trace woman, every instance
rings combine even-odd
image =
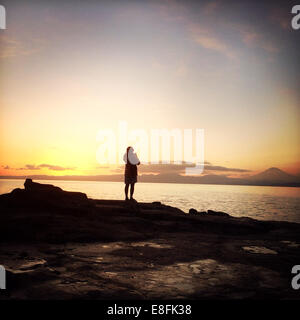
[[[133,200],[134,186],[137,181],[137,167],[140,163],[140,162],[134,150],[131,146],[128,146],[126,152],[123,157],[124,162],[126,163],[125,168],[125,201],[129,200],[128,196],[128,192],[129,186],[130,184],[130,200]]]

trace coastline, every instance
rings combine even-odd
[[[300,188],[300,182],[291,183],[287,183],[261,182],[254,182],[236,181],[228,183],[218,182],[220,183],[214,182],[215,183],[210,182],[200,181],[202,182],[189,180],[189,181],[180,180],[178,181],[172,179],[170,180],[148,180],[147,177],[149,175],[139,175],[139,183],[152,183],[156,184],[159,183],[164,183],[181,184],[204,185],[209,185],[248,186],[252,186],[279,187],[283,187]],[[96,182],[123,182],[123,173],[122,175],[106,176],[105,175],[99,176],[46,176],[35,175],[13,176],[0,176],[0,180],[23,180],[27,178],[38,180],[61,181],[83,181],[87,182],[91,181]]]
[[[300,224],[288,222],[268,221],[261,221],[249,218],[235,218],[225,213],[212,211],[204,212],[191,211],[187,213],[177,208],[164,205],[159,202],[145,203],[127,202],[119,200],[97,200],[87,198],[85,194],[50,188],[42,190],[17,189],[9,194],[0,196],[1,215],[0,232],[1,243],[0,262],[7,269],[9,289],[4,299],[195,299],[286,298],[299,299],[299,295],[290,286],[290,269],[299,259],[300,233]]]

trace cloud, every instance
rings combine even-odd
[[[2,165],[2,168],[6,170],[10,170],[11,168],[11,167],[7,165],[5,166]]]
[[[110,171],[116,173],[120,173],[124,171],[124,169],[121,165],[120,167],[112,169],[110,169]]]
[[[46,164],[42,164],[38,166],[40,167],[38,168],[46,168],[50,170],[60,171],[69,170],[73,170],[76,168],[72,167],[63,167],[55,165]]]
[[[230,168],[221,166],[217,166],[209,165],[207,166],[205,166],[204,169],[206,171],[214,171],[231,172],[235,172],[242,173],[249,172],[252,170],[236,168]]]
[[[18,168],[18,170],[38,170],[40,169],[39,166],[32,165],[30,164],[26,164],[25,167],[21,168]]]
[[[111,167],[108,165],[100,165],[95,167],[97,168],[95,169],[108,169]]]
[[[44,43],[45,42],[39,39],[31,39],[25,42],[16,39],[5,35],[1,35],[0,38],[0,47],[1,45],[0,57],[1,59],[17,57],[18,56],[25,56],[33,54],[41,50],[43,46]]]
[[[204,4],[203,12],[207,15],[209,15],[213,13],[219,8],[220,2],[221,1],[209,1],[205,6]]]
[[[139,171],[142,173],[158,173],[162,174],[171,173],[179,173],[184,172],[184,171],[186,167],[190,167],[192,165],[186,165],[188,164],[182,165],[184,164],[179,165],[173,164],[149,164],[147,165],[141,165]]]
[[[279,52],[280,50],[274,39],[269,37],[252,25],[241,24],[226,20],[222,20],[222,16],[216,16],[222,9],[221,6],[226,6],[220,1],[208,1],[201,6],[201,11],[197,12],[193,12],[188,6],[178,2],[169,0],[163,3],[160,7],[160,14],[165,18],[169,20],[175,17],[180,17],[179,21],[186,32],[190,40],[199,45],[205,49],[217,52],[225,56],[230,59],[236,59],[240,57],[241,53],[238,48],[227,35],[230,32],[235,35],[235,41],[243,43],[248,47],[253,48],[261,48],[266,52],[272,54]],[[277,9],[272,12],[272,19],[281,25],[282,28],[288,28],[289,21],[287,13],[281,10]],[[216,23],[211,24],[211,16],[215,16],[214,19],[218,19]],[[179,70],[179,73],[185,73],[185,69]]]
[[[179,165],[173,164],[157,164],[141,165],[139,169],[139,171],[142,175],[143,173],[147,174],[151,173],[162,174],[180,174],[185,173],[185,168],[188,167],[193,167],[196,165],[192,164],[186,164],[184,163]],[[222,173],[246,173],[251,171],[252,170],[237,168],[233,168],[221,166],[216,166],[212,165],[208,162],[205,162],[204,168],[204,172],[211,171]],[[120,172],[121,168],[120,170],[114,172]]]
[[[259,36],[256,32],[250,32],[244,31],[242,34],[242,38],[243,42],[249,46],[253,45],[258,40]]]
[[[291,28],[291,13],[286,10],[282,10],[281,8],[275,7],[274,7],[271,12],[270,16],[270,20],[284,30],[290,30]]]
[[[248,47],[252,47],[253,48],[257,47],[262,49],[269,53],[275,53],[279,52],[279,49],[270,39],[266,39],[262,34],[257,32],[253,30],[241,30],[242,40]]]
[[[189,29],[190,35],[192,40],[206,49],[215,51],[220,53],[231,59],[233,59],[237,58],[237,53],[231,47],[212,31],[204,28],[199,24],[191,24],[188,29]]]
[[[237,58],[237,53],[219,36],[217,34],[214,30],[215,26],[209,29],[204,28],[195,18],[194,12],[183,2],[172,0],[167,0],[155,5],[158,10],[158,12],[165,20],[170,21],[174,21],[181,24],[184,31],[186,31],[188,36],[190,40],[200,45],[206,49],[215,51],[220,53],[231,59]],[[201,6],[201,17],[205,17],[214,14],[220,6],[220,1],[210,1]],[[185,76],[186,70],[183,68],[179,68],[179,74],[184,74]]]
[[[177,1],[173,0],[166,0],[164,1],[158,2],[153,4],[154,8],[156,8],[157,9],[159,14],[165,19],[171,21],[179,22],[183,22],[186,20],[188,13],[188,9],[186,5],[183,2],[181,3]]]
[[[35,165],[30,164],[26,164],[25,167],[19,168],[16,169],[19,170],[39,170],[43,168],[46,168],[50,170],[57,171],[73,170],[77,168],[71,167],[64,167],[56,165],[45,164]]]

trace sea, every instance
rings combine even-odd
[[[240,217],[249,217],[261,220],[271,220],[297,222],[300,223],[300,188],[292,187],[250,186],[199,184],[154,183],[136,183],[134,198],[140,202],[148,202],[159,201],[165,204],[180,208],[187,213],[191,207],[199,211],[213,210],[226,212],[233,216]],[[124,199],[124,184],[120,182],[84,181],[42,180],[33,180],[37,182],[52,184],[58,186],[67,191],[77,191],[86,193],[89,198],[98,199]],[[8,193],[15,188],[23,188],[24,180],[18,179],[0,179],[0,194]]]

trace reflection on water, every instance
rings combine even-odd
[[[177,207],[187,212],[192,207],[200,211],[213,210],[223,211],[235,216],[246,216],[258,219],[271,220],[283,220],[300,222],[300,188],[280,187],[244,186],[212,185],[182,184],[156,183],[138,183],[135,192],[135,198],[139,201],[150,202],[157,201]],[[40,181],[36,180],[37,182],[54,184],[66,190],[73,191],[80,191],[86,193],[90,198],[105,199],[123,199],[123,194],[124,186],[122,182],[79,181],[66,181],[44,180]],[[4,179],[0,181],[0,194],[9,192],[15,188],[23,188],[24,180],[12,180]]]

